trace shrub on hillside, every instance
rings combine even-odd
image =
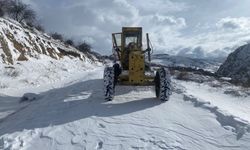
[[[80,51],[84,53],[92,51],[91,50],[91,48],[90,44],[89,44],[85,42],[81,43],[76,47],[79,51]]]
[[[45,30],[43,26],[38,24],[38,25],[35,26],[35,27],[38,31],[45,32]]]
[[[63,41],[63,35],[59,33],[55,32],[56,33],[51,33],[51,36],[53,39]]]
[[[38,31],[45,32],[45,30],[43,26],[41,25],[36,25],[35,27]]]
[[[70,39],[69,39],[65,41],[65,44],[69,45],[74,46],[74,41]]]

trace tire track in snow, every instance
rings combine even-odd
[[[174,87],[174,91],[177,93],[185,95],[184,96],[183,100],[192,102],[195,107],[198,107],[209,111],[216,116],[216,119],[219,123],[224,129],[232,131],[234,133],[236,133],[236,139],[238,140],[242,138],[244,134],[249,133],[250,133],[250,124],[248,121],[244,121],[244,120],[238,117],[231,115],[225,113],[216,106],[211,105],[211,103],[207,101],[205,101],[187,93],[185,87],[177,83],[173,82]]]
[[[229,148],[236,149],[240,148],[240,146],[234,145],[224,145],[217,143],[219,142],[214,139],[209,137],[204,136],[201,132],[196,131],[178,123],[173,123],[189,131],[191,132],[188,132],[183,133],[173,129],[166,129],[161,127],[149,125],[145,125],[137,123],[127,122],[126,121],[122,122],[121,121],[117,122],[114,118],[114,121],[107,121],[107,120],[102,118],[98,118],[99,121],[105,122],[105,124],[112,124],[119,125],[123,124],[135,126],[135,127],[132,128],[142,128],[145,130],[152,130],[157,131],[157,130],[161,133],[166,133],[167,136],[170,132],[177,134],[180,137],[186,137],[193,140],[191,141],[197,145],[199,145],[199,140],[202,139],[208,143],[215,146],[219,148]],[[106,136],[108,135],[116,138],[120,138],[140,140],[143,142],[148,143],[152,143],[150,144],[156,145],[161,149],[176,149],[185,150],[185,149],[178,146],[176,148],[175,146],[170,144],[170,145],[165,143],[165,146],[161,143],[165,141],[163,141],[158,139],[158,140],[153,137],[151,140],[147,139],[142,138],[132,135],[125,135],[127,136],[121,135],[115,135],[108,132],[105,132],[105,133],[101,135]],[[159,136],[163,139],[167,139],[168,137],[157,135]],[[191,133],[195,134],[196,136],[189,135],[184,133]],[[151,133],[150,131],[149,135]],[[154,140],[152,140],[152,139],[156,139]],[[164,147],[167,146],[169,147]]]
[[[239,118],[232,115],[229,115],[222,112],[217,106],[213,106],[208,102],[203,101],[191,95],[184,94],[184,101],[189,101],[193,103],[195,107],[199,107],[208,110],[212,113],[216,115],[216,118],[217,120],[220,124],[223,127],[227,130],[229,130],[228,126],[235,128],[232,130],[231,131],[237,134],[236,135],[237,140],[238,140],[243,137],[244,134],[246,133],[250,133],[250,125],[248,122],[244,121]]]

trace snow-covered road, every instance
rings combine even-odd
[[[150,150],[167,149],[192,150],[217,149],[234,149],[245,150],[250,149],[250,134],[246,131],[244,132],[236,131],[235,126],[232,126],[223,124],[227,116],[221,115],[212,109],[206,109],[205,104],[199,105],[192,98],[187,96],[178,86],[182,86],[177,83],[175,91],[168,102],[163,103],[155,98],[153,87],[117,87],[115,99],[111,102],[105,102],[103,98],[102,82],[102,72],[99,70],[88,74],[91,78],[84,77],[80,80],[69,85],[41,93],[38,100],[33,102],[11,115],[0,121],[0,149],[27,150],[45,150],[63,149],[67,150],[72,149],[87,150],[98,149],[109,150],[118,149],[131,150],[146,149]],[[231,120],[240,130],[241,124],[234,120]]]

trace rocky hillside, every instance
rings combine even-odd
[[[0,18],[0,91],[4,93],[11,91],[17,94],[21,87],[26,87],[30,90],[37,87],[46,89],[50,88],[54,88],[64,83],[72,82],[82,77],[82,74],[89,71],[103,65],[101,64],[93,53],[82,53],[73,47],[66,45],[62,42],[58,40],[55,40],[46,34],[31,28],[22,25],[12,20],[8,19]]]
[[[45,33],[40,32],[33,28],[25,27],[18,23],[12,20],[8,19],[0,18],[0,63],[2,63],[11,65],[15,64],[19,61],[26,61],[32,58],[39,59],[43,56],[48,56],[52,58],[57,60],[61,59],[65,57],[76,58],[83,60],[87,59],[91,61],[95,61],[95,57],[91,55],[80,53],[76,49],[61,42],[53,39]]]
[[[250,86],[250,44],[248,44],[243,46],[242,46],[237,49],[232,53],[228,56],[227,60],[221,65],[217,72],[217,74],[221,76],[228,77],[232,78],[232,81],[239,83],[246,86]]]

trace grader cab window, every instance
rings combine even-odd
[[[122,41],[122,33],[114,33],[112,34],[113,48],[117,50],[118,48],[120,50],[121,49]]]
[[[125,47],[135,46],[139,48],[141,47],[140,39],[141,39],[140,35],[138,34],[132,33],[134,34],[125,34]]]
[[[132,36],[134,37],[130,36],[132,37],[126,37],[125,42],[125,47],[127,47],[131,44],[133,43],[137,45],[137,36]]]
[[[118,34],[114,34],[114,40],[116,40],[116,43],[118,47],[121,47],[121,33],[116,33]]]

